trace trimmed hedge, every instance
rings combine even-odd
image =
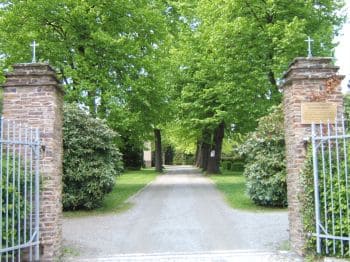
[[[243,171],[244,169],[245,163],[243,159],[238,159],[226,157],[227,158],[223,157],[221,160],[221,167],[223,170],[234,171]]]
[[[115,178],[120,174],[122,167],[121,156],[114,142],[116,138],[117,134],[107,126],[106,122],[92,117],[75,105],[66,104],[64,108],[63,144],[64,150],[63,173],[63,207],[65,210],[86,209],[92,209],[98,207],[106,194],[112,190],[115,184]]]

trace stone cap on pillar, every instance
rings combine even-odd
[[[294,80],[317,79],[326,79],[337,74],[339,67],[332,64],[332,58],[328,57],[313,57],[309,58],[305,57],[299,57],[294,59],[294,61],[290,64],[287,72],[285,72],[283,76],[284,82],[282,86],[287,85],[290,81]]]
[[[60,82],[57,77],[54,69],[47,63],[23,63],[21,64],[16,64],[12,66],[14,70],[5,74],[6,78],[6,82],[3,86],[4,88],[9,87],[15,87],[36,86],[56,86],[58,90],[64,93],[64,89],[60,86]]]

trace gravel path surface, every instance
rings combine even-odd
[[[97,216],[93,217],[64,219],[63,227],[64,245],[77,250],[80,258],[107,256],[117,254],[133,254],[140,253],[147,254],[167,252],[201,252],[243,250],[252,250],[275,251],[283,242],[288,240],[288,225],[287,212],[280,212],[258,213],[233,210],[225,202],[221,194],[215,187],[211,180],[199,174],[197,170],[191,167],[183,166],[179,167],[170,167],[166,175],[161,175],[143,191],[129,201],[135,204],[133,208],[121,214]]]

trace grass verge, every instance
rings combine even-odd
[[[245,183],[246,179],[243,175],[243,172],[227,171],[223,171],[222,174],[216,175],[211,175],[210,177],[216,185],[216,186],[223,194],[226,200],[231,207],[237,209],[249,211],[282,211],[287,209],[277,208],[273,208],[258,206],[252,201],[246,193],[246,188]]]
[[[93,210],[86,210],[70,211],[64,212],[64,217],[78,217],[111,213],[117,213],[125,211],[129,209],[132,205],[131,203],[127,203],[126,200],[143,188],[149,183],[154,180],[157,174],[154,170],[146,169],[138,171],[128,171],[124,172],[121,176],[116,179],[116,184],[112,192],[107,195],[106,196],[103,201],[101,207]]]

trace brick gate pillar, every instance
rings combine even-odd
[[[42,63],[35,63],[33,64],[18,64],[13,66],[14,71],[6,75],[6,81],[4,86],[3,103],[3,116],[7,119],[16,120],[29,126],[35,128],[39,128],[41,135],[41,142],[43,146],[40,162],[40,174],[42,178],[40,205],[40,231],[41,261],[52,261],[56,259],[60,256],[60,252],[62,233],[61,217],[62,215],[62,165],[63,149],[62,144],[63,96],[63,92],[59,84],[54,71],[48,64]]]
[[[296,58],[292,63],[284,76],[283,91],[283,101],[285,120],[286,157],[287,163],[287,179],[289,219],[290,239],[292,248],[299,254],[303,256],[305,243],[305,234],[302,219],[302,210],[303,188],[300,175],[306,158],[307,148],[305,139],[311,137],[311,124],[303,124],[301,107],[302,103],[309,102],[330,102],[336,104],[338,118],[343,113],[343,96],[341,92],[340,82],[343,76],[337,76],[338,67],[331,65],[331,58]]]

